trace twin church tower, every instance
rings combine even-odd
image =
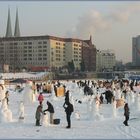
[[[16,10],[16,14],[15,27],[14,36],[12,33],[11,21],[10,12],[10,7],[8,10],[8,15],[7,24],[6,33],[5,37],[20,37],[20,31],[19,24],[18,13],[18,9]]]

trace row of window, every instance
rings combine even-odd
[[[79,48],[74,48],[74,50],[78,50],[81,51],[81,48],[77,49]]]
[[[41,58],[43,57],[39,57],[38,60],[47,60],[47,58],[45,57]],[[34,59],[30,57],[31,58],[25,58],[22,60],[34,60]]]
[[[61,61],[61,58],[56,58],[55,60],[57,61]],[[52,63],[54,60],[55,59],[51,58]],[[65,59],[62,60],[65,61]]]
[[[77,47],[79,47],[77,46],[81,47],[81,45],[75,44],[73,45]]]
[[[56,45],[61,45],[65,46],[65,43],[60,44],[62,43],[58,42],[56,42]]]
[[[37,52],[33,50],[24,50],[23,53],[33,52]],[[38,50],[39,53],[40,52],[47,52],[47,50],[45,49],[41,50]]]

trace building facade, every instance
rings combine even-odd
[[[132,40],[132,62],[133,66],[139,67],[140,65],[140,36],[136,36],[138,37],[133,37]]]
[[[96,71],[96,49],[95,45],[92,44],[92,43],[91,36],[89,40],[85,40],[83,41],[82,50],[82,59],[84,63],[85,67],[85,70],[88,71]]]
[[[99,72],[104,71],[112,71],[115,66],[116,61],[116,57],[114,51],[112,50],[100,50],[102,51],[97,50],[96,57],[96,71],[101,71]]]
[[[33,67],[40,67],[53,68],[51,67],[59,68],[65,66],[70,62],[73,60],[76,69],[80,70],[80,64],[83,58],[88,71],[89,70],[94,70],[96,60],[95,57],[96,56],[95,52],[93,48],[87,45],[88,49],[85,46],[83,46],[84,42],[83,40],[68,38],[63,38],[51,36],[30,36],[26,37],[8,37],[0,38],[0,56],[1,64],[6,64],[10,66],[10,70],[18,69],[22,69],[24,68],[29,69]],[[87,49],[88,51],[88,55],[87,53]],[[85,57],[88,56],[88,58]]]
[[[16,69],[44,69],[61,68],[67,66],[69,62],[74,62],[74,66],[76,70],[80,70],[82,61],[83,59],[86,67],[86,70],[90,71],[94,71],[95,70],[96,62],[96,49],[94,45],[92,44],[91,39],[90,37],[90,40],[83,40],[71,38],[64,38],[46,35],[44,36],[24,36],[24,37],[20,35],[20,30],[18,14],[18,9],[16,12],[15,28],[14,35],[12,33],[11,23],[10,12],[10,8],[8,11],[7,28],[5,37],[0,38],[0,66],[8,65],[10,70],[12,71]]]

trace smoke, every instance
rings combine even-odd
[[[92,33],[92,35],[97,32],[103,31],[107,31],[111,29],[114,24],[118,23],[123,24],[127,24],[132,16],[140,11],[140,5],[138,4],[130,4],[132,5],[127,5],[120,7],[116,7],[116,9],[112,9],[107,13],[105,14],[98,11],[94,9],[92,9],[80,17],[78,19],[78,24],[70,31],[69,31],[66,33],[68,37],[78,37],[82,38],[89,37]]]
[[[129,6],[119,8],[110,12],[112,14],[109,15],[110,19],[111,19],[115,22],[126,23],[128,23],[130,18],[135,14],[138,14],[136,13],[140,12],[140,5],[132,4],[134,5],[127,5]]]
[[[79,37],[83,37],[88,36],[99,30],[106,30],[110,28],[110,24],[104,16],[103,18],[103,15],[99,12],[95,10],[91,10],[82,16],[78,18],[78,24],[69,32],[67,32],[67,36],[76,37],[74,36]]]

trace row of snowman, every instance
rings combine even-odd
[[[1,124],[3,122],[13,122],[13,118],[12,111],[11,111],[7,102],[7,100],[5,94],[7,90],[5,86],[5,84],[4,80],[0,80],[0,107],[1,105],[0,112],[0,120]],[[18,114],[18,119],[19,121],[23,121],[24,119],[25,114],[24,111],[24,104],[31,103],[35,101],[35,94],[33,93],[32,86],[32,82],[27,82],[26,86],[23,91],[24,92],[23,95],[23,101],[20,101],[19,105]]]
[[[36,101],[36,94],[34,88],[33,90],[33,85],[32,81],[28,81],[25,86],[22,94],[23,95],[22,99],[23,100],[19,102],[18,117],[18,121],[20,122],[24,122],[25,116],[25,109],[24,105],[30,105],[34,102]],[[7,99],[5,98],[5,94],[7,90],[5,86],[4,80],[0,80],[0,102],[1,100],[0,104],[1,108],[0,109],[0,122],[2,123],[9,122],[13,122],[13,118],[12,111],[11,111],[7,102]],[[45,114],[47,115],[42,115],[42,117],[41,121],[42,125],[47,126],[49,125],[49,120],[48,113]]]
[[[11,122],[12,120],[12,113],[10,109],[8,107],[7,101],[5,97],[6,89],[5,85],[4,80],[0,80],[0,102],[1,100],[0,104],[1,102],[0,115],[0,122]]]

